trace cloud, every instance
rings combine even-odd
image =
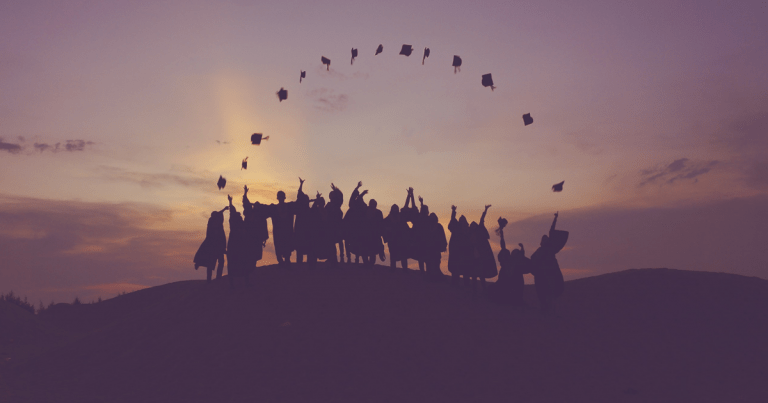
[[[192,258],[205,236],[207,217],[199,217],[199,229],[191,231],[175,229],[173,218],[176,211],[148,204],[134,203],[96,203],[76,201],[48,200],[0,195],[0,293],[12,291],[28,296],[31,301],[71,302],[76,296],[85,301],[112,297],[122,291],[129,292],[141,288],[194,278],[204,278],[204,272],[194,271]],[[265,261],[274,262],[273,251],[269,244],[265,251]]]
[[[559,212],[557,228],[571,232],[567,247],[557,255],[560,267],[574,270],[587,270],[589,276],[633,268],[662,267],[681,269],[723,272],[768,278],[768,233],[759,221],[768,216],[768,195],[715,201],[691,205],[656,208],[628,208],[618,207],[590,208]],[[541,236],[547,233],[552,221],[552,215],[543,215],[510,223],[505,231],[505,237],[508,244],[524,243],[528,257],[538,247]],[[587,275],[573,271],[565,278],[575,278]]]
[[[0,151],[6,151],[12,154],[17,154],[22,151],[22,149],[21,145],[12,143],[8,143],[3,141],[3,138],[0,138]]]
[[[101,176],[106,179],[112,181],[122,181],[137,184],[145,188],[158,188],[170,185],[177,185],[187,187],[201,187],[212,186],[216,181],[196,175],[184,175],[165,173],[147,173],[127,170],[122,168],[107,166],[99,166]]]
[[[56,153],[62,151],[73,152],[80,151],[84,151],[86,147],[95,144],[93,141],[89,141],[78,139],[74,140],[68,140],[64,143],[59,142],[52,145],[45,143],[39,143],[35,142],[32,147],[36,151],[42,153],[45,151],[50,151]],[[5,142],[0,137],[0,150],[9,152],[13,154],[17,154],[28,148],[28,147],[22,144],[9,143]],[[18,136],[19,142],[24,143],[26,139],[22,136]]]
[[[688,158],[682,158],[676,160],[664,167],[658,168],[645,169],[640,171],[641,179],[639,186],[660,182],[671,184],[680,179],[694,179],[709,172],[715,166],[720,162],[716,160],[703,162],[691,163]]]
[[[308,94],[315,103],[315,108],[322,111],[331,112],[338,112],[346,109],[349,98],[346,94],[335,94],[334,91],[326,88],[320,88],[309,92]]]

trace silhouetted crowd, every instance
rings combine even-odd
[[[375,199],[365,202],[366,190],[360,191],[363,182],[358,183],[349,199],[346,213],[342,212],[344,197],[340,189],[332,184],[328,204],[319,192],[312,200],[303,191],[303,179],[299,178],[300,184],[296,200],[288,203],[284,191],[277,192],[277,204],[251,203],[248,198],[248,187],[244,186],[241,214],[232,203],[232,197],[228,195],[229,205],[220,211],[213,211],[208,221],[206,237],[194,257],[195,269],[206,266],[209,283],[216,268],[216,279],[222,276],[226,254],[229,283],[234,286],[235,277],[248,281],[249,274],[263,257],[263,250],[269,237],[267,218],[272,220],[272,234],[276,257],[280,266],[290,265],[292,253],[296,252],[296,263],[306,263],[313,268],[319,259],[331,263],[354,263],[373,266],[378,258],[385,262],[384,244],[388,244],[390,267],[394,270],[399,261],[403,270],[408,271],[408,259],[414,259],[429,281],[441,281],[444,277],[441,269],[442,253],[448,251],[448,267],[453,285],[462,284],[476,293],[478,278],[482,289],[494,302],[523,307],[524,274],[533,274],[541,311],[546,314],[551,308],[552,302],[563,293],[564,281],[556,256],[568,240],[568,232],[555,229],[557,212],[548,235],[543,236],[539,248],[528,258],[521,242],[518,249],[507,250],[503,231],[508,221],[499,217],[500,249],[497,262],[490,244],[490,235],[485,225],[485,218],[490,205],[486,205],[479,222],[470,222],[462,215],[457,219],[456,206],[452,206],[451,218],[447,228],[451,234],[449,243],[443,226],[420,197],[417,208],[412,187],[408,189],[404,207],[393,204],[385,218]],[[224,229],[224,213],[227,209],[229,213],[230,234],[228,241]],[[498,276],[496,284],[486,285],[486,279]]]

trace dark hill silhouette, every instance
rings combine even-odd
[[[204,280],[184,281],[137,291],[95,304],[57,305],[37,317],[31,314],[13,323],[35,323],[57,331],[61,341],[40,342],[38,354],[0,363],[0,401],[19,402],[53,401],[62,402],[213,402],[435,401],[450,402],[498,401],[683,402],[751,402],[768,400],[768,320],[768,281],[731,274],[654,269],[632,270],[569,281],[551,317],[538,316],[533,286],[526,286],[525,301],[534,308],[524,312],[472,297],[464,288],[426,282],[418,273],[391,272],[389,268],[346,265],[331,269],[320,263],[317,269],[264,267],[253,272],[250,285],[238,284],[233,292],[225,278],[208,285]],[[2,349],[13,355],[16,347],[3,341]],[[0,323],[6,324],[5,309]]]

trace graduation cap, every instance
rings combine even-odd
[[[247,161],[248,157],[245,157],[242,162],[242,165],[241,170],[243,169],[247,169]]]
[[[460,73],[460,67],[462,64],[462,60],[459,56],[455,55],[454,56],[452,65],[454,68],[454,72],[455,74],[458,70]]]
[[[327,66],[327,72],[329,69],[330,63],[331,63],[330,59],[327,58],[323,56],[321,56],[321,60],[322,64],[328,65]]]
[[[226,179],[221,176],[220,174],[220,177],[217,183],[219,190],[223,189],[226,185]]]
[[[377,55],[383,52],[383,46],[381,43],[377,48],[375,55]]]
[[[563,188],[564,181],[561,182],[552,186],[553,193],[554,192],[560,192],[564,189]]]
[[[525,126],[529,125],[533,123],[533,119],[530,115],[530,113],[523,115],[524,124]]]
[[[427,57],[429,57],[430,53],[430,49],[426,47],[425,47],[423,55],[422,65],[424,65],[424,62]]]
[[[493,86],[492,74],[489,73],[482,76],[482,85],[485,87],[491,87],[492,91],[495,89],[494,84]]]
[[[269,136],[264,137],[262,138],[263,135],[260,133],[254,133],[253,135],[252,133],[251,139],[252,145],[260,145],[261,141],[264,140],[268,140],[269,138]]]
[[[306,77],[306,71],[301,71],[300,74],[300,84],[302,81],[302,79]]]
[[[413,46],[404,44],[399,54],[401,55],[410,56],[413,50]]]
[[[282,102],[282,100],[286,100],[288,96],[287,90],[281,87],[281,88],[277,93],[280,102]]]
[[[353,64],[354,60],[358,55],[358,50],[354,48],[352,48],[351,51],[351,56],[352,54],[351,60],[351,64]]]

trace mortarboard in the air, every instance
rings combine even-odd
[[[410,45],[403,44],[402,47],[400,54],[401,55],[410,56],[413,50],[413,47]]]
[[[563,188],[564,181],[561,182],[552,186],[553,193],[554,192],[560,192],[564,189]]]
[[[253,135],[252,133],[251,139],[252,145],[260,145],[261,141],[264,140],[268,140],[269,138],[269,136],[261,137],[264,136],[260,133],[254,133]]]
[[[377,55],[383,52],[383,46],[381,43],[377,48],[375,55]]]
[[[220,177],[217,183],[219,190],[223,189],[226,185],[226,179],[221,176],[220,174]]]
[[[300,74],[300,84],[302,81],[302,79],[306,77],[306,71],[301,71]]]
[[[482,85],[485,87],[491,87],[492,91],[495,89],[494,84],[493,86],[492,74],[489,73],[482,76]]]
[[[354,48],[352,48],[351,51],[351,56],[352,54],[351,60],[351,64],[353,64],[354,60],[358,55],[358,50]]]
[[[247,169],[247,163],[248,157],[245,157],[242,161],[241,171],[243,169]]]
[[[524,124],[525,126],[529,125],[533,123],[533,119],[530,115],[530,113],[523,115]]]
[[[459,56],[455,55],[454,56],[452,65],[454,68],[454,73],[457,73],[455,72],[460,71],[460,68],[462,64],[462,60]]]
[[[424,66],[424,62],[427,57],[429,57],[430,53],[430,49],[426,47],[425,48],[424,50],[422,63]]]
[[[281,88],[277,93],[280,102],[282,102],[282,100],[286,100],[288,96],[287,90],[281,87]]]
[[[327,72],[329,69],[330,63],[331,63],[330,59],[327,58],[323,56],[321,56],[321,60],[322,64],[328,65],[327,66]]]

